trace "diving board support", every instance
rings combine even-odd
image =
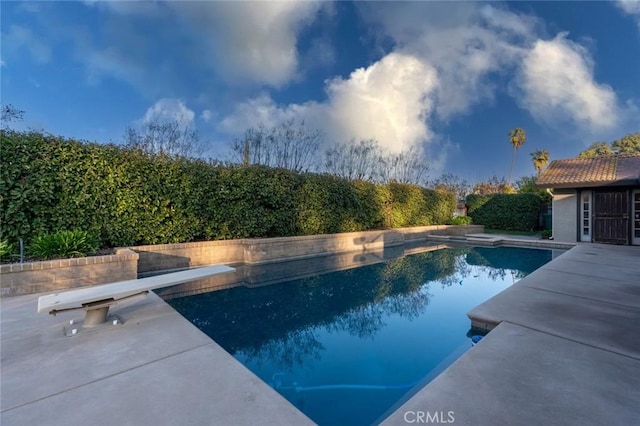
[[[106,322],[107,320],[109,308],[113,302],[97,302],[94,304],[88,304],[86,308],[86,312],[85,317],[83,324],[85,327],[89,327],[98,325]]]
[[[80,322],[71,321],[65,328],[65,335],[70,336],[78,335],[81,331],[95,330],[122,324],[122,320],[114,315],[109,315],[109,308],[119,301],[144,294],[148,294],[151,290],[175,285],[228,273],[236,271],[235,269],[225,265],[213,265],[139,279],[88,287],[42,296],[38,300],[38,313],[47,312],[54,316],[59,313],[67,311],[82,309],[86,311],[84,320]]]

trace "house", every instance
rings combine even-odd
[[[552,162],[537,180],[536,185],[542,188],[553,188],[553,210],[552,227],[554,239],[563,242],[592,242],[631,245],[640,245],[640,154],[620,154],[615,155],[557,160]]]

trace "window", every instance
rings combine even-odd
[[[633,244],[640,244],[640,190],[635,190],[633,194]]]
[[[581,241],[586,242],[590,242],[591,240],[591,191],[583,191],[581,195],[581,208],[582,224],[581,228],[582,230]]]

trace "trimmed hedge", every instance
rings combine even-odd
[[[453,196],[448,193],[428,190],[414,185],[398,184],[380,185],[367,182],[355,182],[329,175],[297,173],[289,170],[257,166],[246,167],[146,154],[140,151],[119,146],[79,142],[33,132],[27,133],[1,130],[2,144],[0,154],[0,190],[2,238],[14,244],[20,237],[28,242],[38,236],[63,230],[77,229],[87,231],[105,246],[122,246],[239,238],[286,236],[344,232],[404,226],[442,224],[451,219],[456,204]]]
[[[423,226],[437,224],[444,224],[452,218],[452,213],[456,207],[456,200],[453,194],[445,191],[435,190],[428,190],[418,186],[395,183],[390,183],[384,188],[382,198],[389,200],[390,211],[391,215],[390,227]]]
[[[529,193],[523,193],[519,194],[495,194],[484,196],[474,194],[467,197],[468,215],[472,218],[473,223],[483,225],[488,228],[505,230],[524,231],[531,231],[538,228],[539,216],[542,200],[537,194]]]

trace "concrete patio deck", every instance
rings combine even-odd
[[[255,424],[294,425],[314,424],[310,420],[163,301],[158,295],[152,294],[120,303],[114,309],[125,323],[112,329],[70,337],[64,337],[62,326],[71,319],[82,317],[82,312],[68,312],[59,314],[54,318],[44,314],[36,314],[37,294],[1,299],[1,355],[0,422],[3,426],[18,425],[213,425],[246,425]]]
[[[504,292],[474,309],[469,315],[477,326],[495,327],[488,336],[394,412],[383,424],[392,425],[424,423],[427,414],[439,416],[438,420],[450,420],[450,411],[456,424],[486,425],[505,424],[635,424],[640,416],[640,274],[640,248],[583,244],[571,249]],[[70,319],[77,319],[83,313],[65,312],[54,318],[36,312],[38,294],[1,298],[0,326],[1,330],[0,423],[4,426],[34,424],[61,425],[90,424],[103,425],[180,424],[203,425],[245,425],[256,424],[291,425],[313,424],[309,419],[154,294],[121,303],[113,309],[126,323],[111,330],[64,338],[62,327]]]

